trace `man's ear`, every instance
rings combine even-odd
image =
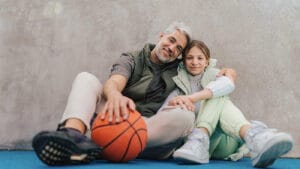
[[[163,31],[162,33],[161,31],[159,34],[159,39],[161,39],[164,35]]]

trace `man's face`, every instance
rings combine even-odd
[[[157,59],[156,60],[160,63],[168,63],[173,61],[180,55],[187,44],[187,39],[184,33],[178,30],[177,30],[172,33],[168,34],[162,34],[160,35],[160,39],[158,43],[155,48],[155,53],[157,57]]]

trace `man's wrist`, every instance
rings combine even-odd
[[[114,90],[116,91],[110,91],[106,93],[106,98],[109,99],[110,97],[114,97],[120,95],[118,96],[122,96],[121,92]]]

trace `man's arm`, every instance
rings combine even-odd
[[[101,113],[101,118],[104,119],[106,115],[108,115],[109,121],[112,122],[114,117],[116,121],[116,122],[120,122],[120,117],[121,115],[123,119],[127,119],[128,115],[128,108],[132,110],[135,110],[135,105],[133,101],[130,98],[123,96],[121,92],[122,92],[125,87],[127,82],[127,78],[125,76],[116,74],[110,77],[105,83],[103,88],[104,96],[105,96],[107,100],[103,109],[100,113]]]

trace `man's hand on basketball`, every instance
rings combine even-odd
[[[101,119],[105,119],[105,116],[108,116],[108,121],[110,122],[114,121],[113,120],[114,117],[116,123],[120,122],[120,118],[121,116],[124,120],[128,118],[129,109],[131,110],[135,110],[135,103],[129,98],[125,96],[124,96],[120,93],[114,93],[113,95],[109,96],[103,110],[100,112],[98,113],[101,113]]]

